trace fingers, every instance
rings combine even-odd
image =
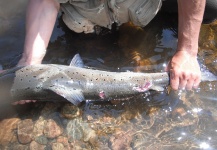
[[[201,77],[200,78],[200,73],[188,73],[184,72],[178,73],[180,72],[175,72],[175,71],[171,69],[170,71],[170,75],[171,79],[170,80],[170,84],[172,88],[172,89],[176,90],[180,89],[183,90],[187,89],[188,90],[197,89],[200,83]]]

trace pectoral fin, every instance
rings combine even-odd
[[[165,90],[166,89],[161,86],[153,86],[155,85],[151,86],[150,90],[151,89],[157,91],[159,91],[160,92]]]
[[[48,88],[57,94],[61,96],[67,100],[75,105],[77,105],[86,99],[84,97],[82,91],[75,89],[70,88],[58,87],[54,86],[56,87],[50,88]]]

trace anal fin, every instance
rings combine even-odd
[[[56,87],[52,87],[48,89],[50,90],[61,96],[67,100],[75,105],[79,105],[78,104],[85,100],[84,96],[81,90],[74,89],[70,88],[67,88],[55,86]]]

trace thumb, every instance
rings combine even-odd
[[[167,72],[169,72],[170,68],[170,62],[171,62],[170,60],[167,64],[167,65],[164,70]]]

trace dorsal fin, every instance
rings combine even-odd
[[[83,68],[84,66],[84,64],[79,54],[76,54],[73,58],[70,63],[70,66],[74,66]]]

